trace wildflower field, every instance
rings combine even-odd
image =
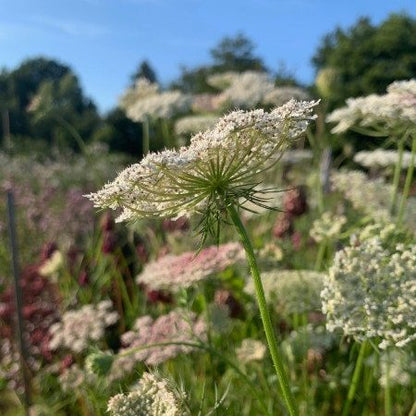
[[[206,416],[210,415],[371,416],[416,416],[416,196],[414,174],[416,159],[416,80],[392,82],[384,93],[349,99],[345,104],[329,112],[324,95],[291,86],[276,86],[263,72],[249,71],[214,74],[208,79],[216,94],[186,94],[178,90],[162,91],[158,85],[142,77],[126,91],[119,103],[130,119],[142,125],[141,159],[110,152],[104,143],[81,144],[81,151],[68,150],[51,154],[19,152],[13,146],[0,152],[0,185],[10,198],[0,200],[0,283],[0,412],[1,416],[37,415],[76,416]],[[11,209],[14,214],[19,272],[13,275],[10,247]],[[366,146],[360,151],[349,144],[348,134],[357,135]]]

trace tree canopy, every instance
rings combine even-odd
[[[229,71],[241,72],[249,70],[262,71],[266,71],[266,68],[261,58],[254,54],[255,47],[251,40],[243,34],[239,33],[234,36],[228,36],[219,41],[217,45],[211,49],[210,53],[212,60],[211,64],[204,65],[191,69],[183,67],[181,76],[171,85],[188,93],[202,93],[215,91],[206,81],[209,75]]]
[[[13,71],[3,71],[0,75],[0,92],[1,112],[7,112],[10,125],[10,131],[12,135],[42,139],[50,143],[56,142],[74,145],[74,133],[88,140],[100,119],[94,103],[84,95],[78,79],[69,67],[54,60],[41,57],[26,60]]]
[[[346,98],[384,92],[387,85],[396,80],[409,79],[416,76],[416,20],[405,14],[392,14],[378,26],[372,24],[368,18],[362,18],[350,28],[345,30],[338,28],[324,37],[312,60],[317,72],[324,71],[332,76],[322,76],[321,83],[327,83],[330,91],[329,101],[334,105],[341,105]]]

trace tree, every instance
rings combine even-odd
[[[93,102],[84,96],[78,80],[69,66],[64,65],[54,60],[41,57],[26,60],[13,71],[1,71],[0,76],[0,109],[3,114],[8,114],[7,121],[10,125],[11,135],[41,139],[50,142],[55,141],[67,143],[74,143],[74,136],[77,134],[87,140],[100,121],[96,108]],[[3,136],[8,129],[2,126]],[[6,118],[2,117],[2,125]]]
[[[110,151],[124,152],[137,157],[140,159],[142,155],[142,139],[143,129],[141,124],[133,121],[127,117],[123,110],[119,108],[116,108],[108,113],[104,120],[103,125],[95,131],[93,139],[95,141],[103,142],[108,144]]]
[[[158,82],[157,81],[157,77],[156,73],[150,64],[147,60],[143,60],[139,65],[137,69],[133,74],[131,77],[131,84],[134,85],[137,79],[141,78],[146,78],[149,82],[154,83]]]
[[[261,71],[266,71],[266,68],[261,58],[254,55],[254,45],[246,36],[240,33],[232,37],[224,37],[210,52],[213,62],[212,64],[199,66],[193,69],[183,67],[181,75],[178,80],[172,82],[172,87],[178,88],[187,93],[207,93],[217,91],[206,82],[209,75],[229,71],[243,72],[248,70]]]
[[[100,121],[94,103],[84,96],[77,77],[73,73],[68,73],[57,80],[47,80],[42,82],[39,87],[28,108],[32,116],[31,121],[34,135],[48,141],[65,145],[69,145],[76,149],[82,146],[82,142],[89,139]]]
[[[338,28],[324,37],[317,51],[312,60],[319,77],[321,71],[332,75],[329,77],[321,76],[320,82],[328,85],[330,92],[329,102],[331,106],[344,104],[345,98],[384,92],[387,85],[396,80],[409,79],[416,76],[416,20],[405,14],[392,14],[378,26],[374,26],[368,18],[361,18],[350,28],[346,30]]]
[[[210,52],[214,62],[214,67],[217,72],[233,71],[242,72],[248,70],[267,71],[261,58],[257,57],[253,54],[255,47],[251,40],[247,38],[244,34],[239,33],[233,37],[224,37]]]

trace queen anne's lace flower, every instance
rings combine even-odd
[[[179,151],[168,150],[158,153],[150,153],[139,163],[131,166],[119,174],[117,178],[95,194],[88,195],[96,207],[122,208],[122,212],[118,220],[134,220],[145,217],[178,217],[196,212],[203,213],[205,217],[215,221],[221,219],[227,206],[241,198],[252,199],[258,173],[272,166],[280,157],[287,146],[304,133],[309,123],[313,118],[312,109],[318,102],[301,102],[291,101],[269,113],[262,110],[232,112],[221,119],[213,129],[193,136],[189,147],[183,147]]]
[[[112,305],[111,301],[103,301],[96,305],[85,305],[77,310],[71,310],[64,313],[62,317],[62,321],[54,324],[50,327],[51,339],[49,345],[52,350],[56,350],[60,347],[66,348],[76,353],[79,353],[87,349],[92,342],[96,342],[102,339],[105,332],[105,328],[112,325],[118,321],[118,313],[112,310]]]
[[[213,115],[191,115],[193,116],[188,116],[178,119],[175,123],[175,134],[182,135],[195,134],[199,132],[204,131],[214,126],[218,120],[218,117]]]
[[[109,400],[107,409],[111,416],[184,416],[189,414],[184,409],[183,402],[185,394],[174,390],[168,381],[149,373],[144,373],[135,390],[127,394],[118,394]]]
[[[367,168],[385,168],[396,165],[399,159],[399,155],[397,151],[391,150],[377,149],[373,151],[362,151],[355,153],[353,161]],[[411,152],[405,151],[402,156],[401,168],[403,169],[408,168],[411,162]]]
[[[309,270],[282,270],[276,269],[268,272],[262,273],[262,278],[266,300],[277,308],[280,313],[284,313],[289,314],[316,311],[320,310],[320,293],[323,287],[323,283],[324,274],[322,273]],[[253,296],[255,291],[253,281],[249,279],[244,290]]]
[[[139,78],[134,87],[128,90],[120,100],[121,107],[124,108],[128,117],[135,121],[143,121],[148,118],[169,118],[179,113],[183,113],[189,110],[192,104],[192,100],[190,96],[182,94],[180,91],[171,91],[159,92],[159,86],[143,78]]]
[[[110,378],[115,379],[119,379],[132,371],[138,362],[143,362],[149,365],[157,365],[177,356],[176,355],[190,353],[195,349],[191,346],[185,345],[180,345],[181,342],[195,342],[200,338],[204,339],[206,335],[206,325],[204,321],[198,318],[193,314],[180,309],[176,309],[165,315],[160,316],[154,320],[149,316],[143,316],[137,319],[132,330],[125,333],[121,337],[123,348],[121,349],[112,366]],[[155,346],[139,350],[139,348],[158,343],[169,343],[171,342],[176,344],[161,346]]]
[[[334,262],[324,283],[324,288],[321,294],[323,311],[327,316],[327,328],[332,331],[337,328],[341,328],[346,336],[352,336],[358,340],[362,341],[366,339],[381,339],[380,348],[385,348],[392,345],[402,347],[416,338],[416,323],[414,316],[416,305],[416,246],[406,246],[402,244],[398,244],[395,249],[384,248],[381,238],[376,237],[360,242],[356,240],[352,241],[352,245],[336,253]]]
[[[241,346],[236,349],[236,352],[238,360],[244,363],[247,363],[253,361],[260,361],[264,358],[266,351],[266,346],[260,341],[253,339],[246,338],[242,341]]]
[[[350,98],[346,101],[347,106],[336,110],[327,116],[327,122],[338,123],[332,130],[333,133],[342,133],[353,127],[363,127],[371,131],[388,135],[403,134],[409,127],[414,129],[416,124],[416,80],[412,79],[407,81],[397,81],[389,85],[387,89],[387,94],[381,95],[372,94],[366,97]]]
[[[340,234],[342,227],[347,221],[346,217],[343,215],[335,215],[330,212],[324,212],[321,217],[313,222],[312,227],[310,231],[310,235],[316,242],[320,242],[324,240],[330,240],[336,238]]]
[[[334,189],[343,193],[345,198],[350,201],[354,208],[377,220],[385,221],[391,219],[390,207],[391,196],[393,192],[393,185],[387,184],[383,178],[369,179],[364,172],[356,171],[339,171],[332,173],[331,178],[332,185]]]
[[[147,289],[154,290],[162,290],[177,291],[191,286],[215,274],[240,261],[244,261],[244,252],[242,246],[238,243],[229,243],[218,246],[212,246],[201,250],[196,256],[194,252],[187,252],[180,255],[173,255],[169,254],[145,265],[143,272],[137,278],[137,283],[145,285]]]

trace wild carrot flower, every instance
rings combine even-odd
[[[253,361],[260,361],[264,358],[266,351],[266,346],[260,341],[253,339],[248,338],[243,340],[240,346],[236,349],[236,353],[239,361],[246,363]]]
[[[62,321],[54,324],[50,327],[51,339],[49,345],[52,350],[56,350],[60,347],[66,348],[76,353],[79,353],[87,349],[89,345],[102,339],[105,332],[105,328],[110,326],[117,322],[118,318],[118,313],[112,310],[112,305],[111,301],[103,301],[96,305],[85,305],[77,310],[70,310],[64,313],[62,317]]]
[[[127,394],[118,394],[114,396],[109,400],[107,409],[111,416],[186,416],[188,414],[184,407],[183,403],[186,396],[184,392],[180,392],[172,387],[170,382],[167,380],[149,373],[144,373],[135,390]]]
[[[407,81],[397,81],[389,85],[387,89],[387,94],[381,95],[372,94],[366,97],[350,98],[347,101],[347,106],[333,111],[327,118],[328,122],[338,123],[332,130],[333,133],[342,133],[353,127],[359,127],[368,129],[372,132],[388,135],[403,134],[406,129],[411,128],[415,129],[416,121],[416,80],[412,79]]]
[[[347,218],[343,215],[335,215],[328,211],[322,214],[321,217],[313,222],[312,227],[310,231],[310,236],[317,242],[332,240],[338,237],[344,224],[347,222]]]
[[[262,110],[245,111],[236,111],[222,117],[213,129],[195,135],[191,140],[191,144],[178,150],[166,150],[159,153],[149,153],[141,162],[131,166],[119,174],[115,180],[96,193],[86,196],[93,201],[95,206],[103,208],[123,209],[118,221],[150,217],[178,217],[196,212],[203,214],[202,228],[206,231],[214,231],[219,220],[223,219],[227,205],[235,203],[242,198],[264,206],[264,200],[256,195],[255,187],[258,183],[258,174],[273,165],[281,156],[286,148],[305,132],[309,122],[313,118],[312,109],[318,102],[297,102],[293,100],[269,113]]]
[[[195,134],[213,127],[219,119],[216,115],[193,115],[184,117],[177,120],[174,127],[176,135],[186,135]]]
[[[323,287],[323,283],[324,274],[322,273],[309,270],[283,270],[275,269],[262,274],[262,278],[267,301],[274,306],[279,312],[287,314],[310,312],[320,310],[320,293]],[[254,295],[255,289],[252,280],[249,280],[244,289],[246,293]]]
[[[412,245],[397,244],[394,248],[388,248],[378,236],[361,242],[353,238],[351,245],[336,253],[334,262],[324,283],[324,288],[321,294],[323,311],[327,316],[327,328],[332,331],[338,328],[342,329],[345,335],[351,336],[360,341],[368,339],[374,339],[380,341],[380,348],[384,348],[394,345],[400,348],[416,338],[416,323],[414,319],[414,313],[416,306],[416,246]]]
[[[143,78],[139,78],[134,86],[126,91],[120,101],[120,105],[124,108],[129,118],[136,121],[143,121],[147,118],[169,118],[179,113],[187,112],[190,109],[192,101],[190,96],[182,94],[180,91],[171,91],[159,92],[159,86],[155,83],[151,83],[147,80]]]
[[[391,219],[391,215],[389,209],[391,197],[393,190],[393,186],[385,182],[383,178],[370,179],[364,172],[356,171],[345,171],[332,172],[331,179],[333,188],[338,191],[343,193],[345,198],[350,202],[354,208],[379,221],[387,221]]]
[[[144,269],[141,274],[137,277],[137,284],[143,284],[148,290],[167,290],[175,292],[184,288],[187,288],[211,276],[224,270],[228,267],[244,259],[244,254],[242,246],[238,243],[229,243],[221,245],[208,247],[200,251],[196,256],[194,252],[186,252],[180,255],[175,255],[169,254],[145,265]]]
[[[195,314],[186,312],[182,310],[176,309],[165,315],[160,316],[154,320],[149,316],[142,316],[137,319],[132,329],[121,336],[123,348],[119,351],[119,355],[115,357],[115,363],[113,364],[110,377],[114,379],[120,378],[132,371],[138,362],[143,362],[149,365],[157,365],[177,356],[177,355],[192,352],[193,348],[187,345],[180,345],[181,342],[186,343],[195,342],[200,338],[205,338],[206,332],[206,326],[204,321],[196,318]],[[175,343],[171,345],[155,346],[141,349],[139,348],[158,343]]]

